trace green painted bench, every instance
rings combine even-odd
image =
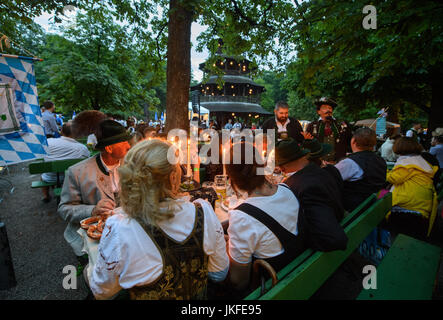
[[[441,248],[405,235],[400,233],[376,270],[377,289],[363,289],[357,299],[360,300],[430,300],[436,284],[436,277],[439,267]]]
[[[317,252],[309,249],[304,252],[284,268],[277,273],[278,283],[273,287],[270,279],[265,283],[265,287],[268,291],[261,296],[261,288],[258,288],[246,297],[245,300],[296,300],[309,299],[336,270],[383,219],[390,210],[392,206],[392,193],[387,193],[382,199],[376,200],[376,195],[374,194],[367,199],[357,208],[351,213],[346,216],[341,223],[348,238],[348,244],[346,250],[340,250],[329,252]]]
[[[50,161],[39,161],[33,162],[29,164],[29,170],[30,174],[55,173],[57,174],[57,178],[56,182],[50,183],[39,180],[40,181],[33,181],[31,185],[32,188],[50,187],[54,187],[54,195],[59,199],[61,193],[61,189],[62,185],[60,179],[60,173],[64,173],[69,167],[83,160],[83,159],[73,159]]]

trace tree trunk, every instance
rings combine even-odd
[[[434,72],[431,79],[432,93],[431,104],[428,125],[428,129],[430,133],[439,127],[443,127],[443,73],[439,72]]]
[[[181,0],[170,0],[170,8],[168,28],[167,65],[167,82],[166,105],[166,131],[177,128],[189,131],[188,107],[190,83],[191,79],[191,62],[190,58],[191,40],[191,27],[193,16],[193,12],[187,7],[185,7],[185,1]]]

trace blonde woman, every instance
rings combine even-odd
[[[170,143],[156,139],[137,143],[128,153],[124,161],[124,165],[119,168],[122,206],[113,216],[108,219],[99,244],[99,254],[89,282],[92,291],[96,299],[106,299],[114,296],[123,289],[128,289],[131,299],[206,299],[207,278],[217,282],[225,280],[229,267],[229,259],[226,252],[226,246],[221,225],[209,203],[200,199],[192,203],[179,196],[181,172],[179,165],[173,165],[168,162],[167,156]]]

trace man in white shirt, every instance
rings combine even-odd
[[[58,212],[64,220],[68,221],[68,225],[65,230],[64,235],[65,239],[72,247],[77,256],[82,256],[83,241],[77,231],[80,227],[80,221],[91,216],[106,214],[119,205],[118,193],[119,185],[119,179],[117,169],[130,147],[129,141],[132,137],[121,124],[113,120],[105,120],[100,123],[98,143],[95,148],[101,152],[97,156],[84,160],[69,168],[64,182],[61,194],[61,200],[58,208]]]
[[[406,137],[411,137],[419,141],[418,136],[418,135],[422,128],[421,129],[421,124],[417,122],[414,122],[412,128],[407,131],[406,133]]]
[[[285,140],[291,138],[295,140],[299,143],[304,142],[303,129],[297,118],[289,117],[289,106],[286,102],[280,101],[276,105],[274,110],[275,118],[271,118],[266,120],[263,125],[263,130],[266,134],[266,130],[273,129],[277,131],[275,136],[276,136],[277,141]]]
[[[375,131],[366,127],[356,130],[351,140],[351,146],[353,153],[346,158],[337,163],[335,166],[339,170],[344,182],[344,206],[347,211],[351,212],[362,202],[373,193],[377,193],[385,185],[387,168],[385,161],[373,151],[377,141]]]
[[[51,138],[47,139],[48,143],[48,153],[46,157],[45,156],[45,161],[50,161],[71,159],[88,158],[90,153],[87,147],[79,142],[72,138],[72,131],[71,124],[68,122],[62,126],[61,138]],[[43,173],[41,177],[42,181],[50,183],[52,182],[56,182],[57,178],[56,173]],[[49,192],[49,187],[43,187],[42,190],[44,197],[42,200],[43,202],[48,203],[51,199]],[[60,175],[60,179],[63,180],[63,175]]]

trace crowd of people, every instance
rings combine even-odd
[[[168,151],[171,145],[161,127],[127,121],[125,126],[104,116],[94,132],[97,155],[89,158],[89,150],[72,138],[82,116],[63,125],[61,138],[48,139],[50,156],[86,159],[69,168],[64,180],[58,212],[68,224],[64,236],[84,267],[89,261],[82,251],[83,240],[77,231],[81,220],[93,216],[108,216],[99,245],[99,253],[91,275],[84,278],[96,299],[108,299],[126,296],[132,299],[206,299],[229,293],[229,297],[244,297],[251,289],[252,267],[256,259],[265,259],[277,272],[307,248],[320,251],[346,250],[348,239],[340,224],[343,218],[371,195],[393,192],[393,208],[383,225],[394,234],[401,232],[426,240],[430,237],[435,228],[437,206],[436,185],[441,174],[443,129],[435,129],[432,149],[426,151],[414,135],[391,135],[378,151],[376,131],[366,127],[353,130],[348,122],[335,119],[332,114],[338,103],[329,98],[321,98],[315,102],[319,117],[304,130],[297,119],[289,116],[289,105],[283,101],[276,104],[273,117],[264,122],[263,129],[276,129],[275,172],[282,172],[284,179],[279,184],[259,171],[267,165],[253,157],[253,163],[245,163],[251,146],[255,155],[260,155],[257,145],[248,146],[249,141],[239,140],[241,163],[233,162],[234,144],[230,146],[230,162],[224,165],[230,185],[240,204],[229,211],[229,224],[223,227],[211,204],[203,199],[191,201],[179,191],[184,172],[179,165],[168,162]],[[227,122],[225,129],[236,129],[236,123]],[[394,162],[393,170],[387,171],[387,162]],[[220,129],[212,120],[208,128]]]

